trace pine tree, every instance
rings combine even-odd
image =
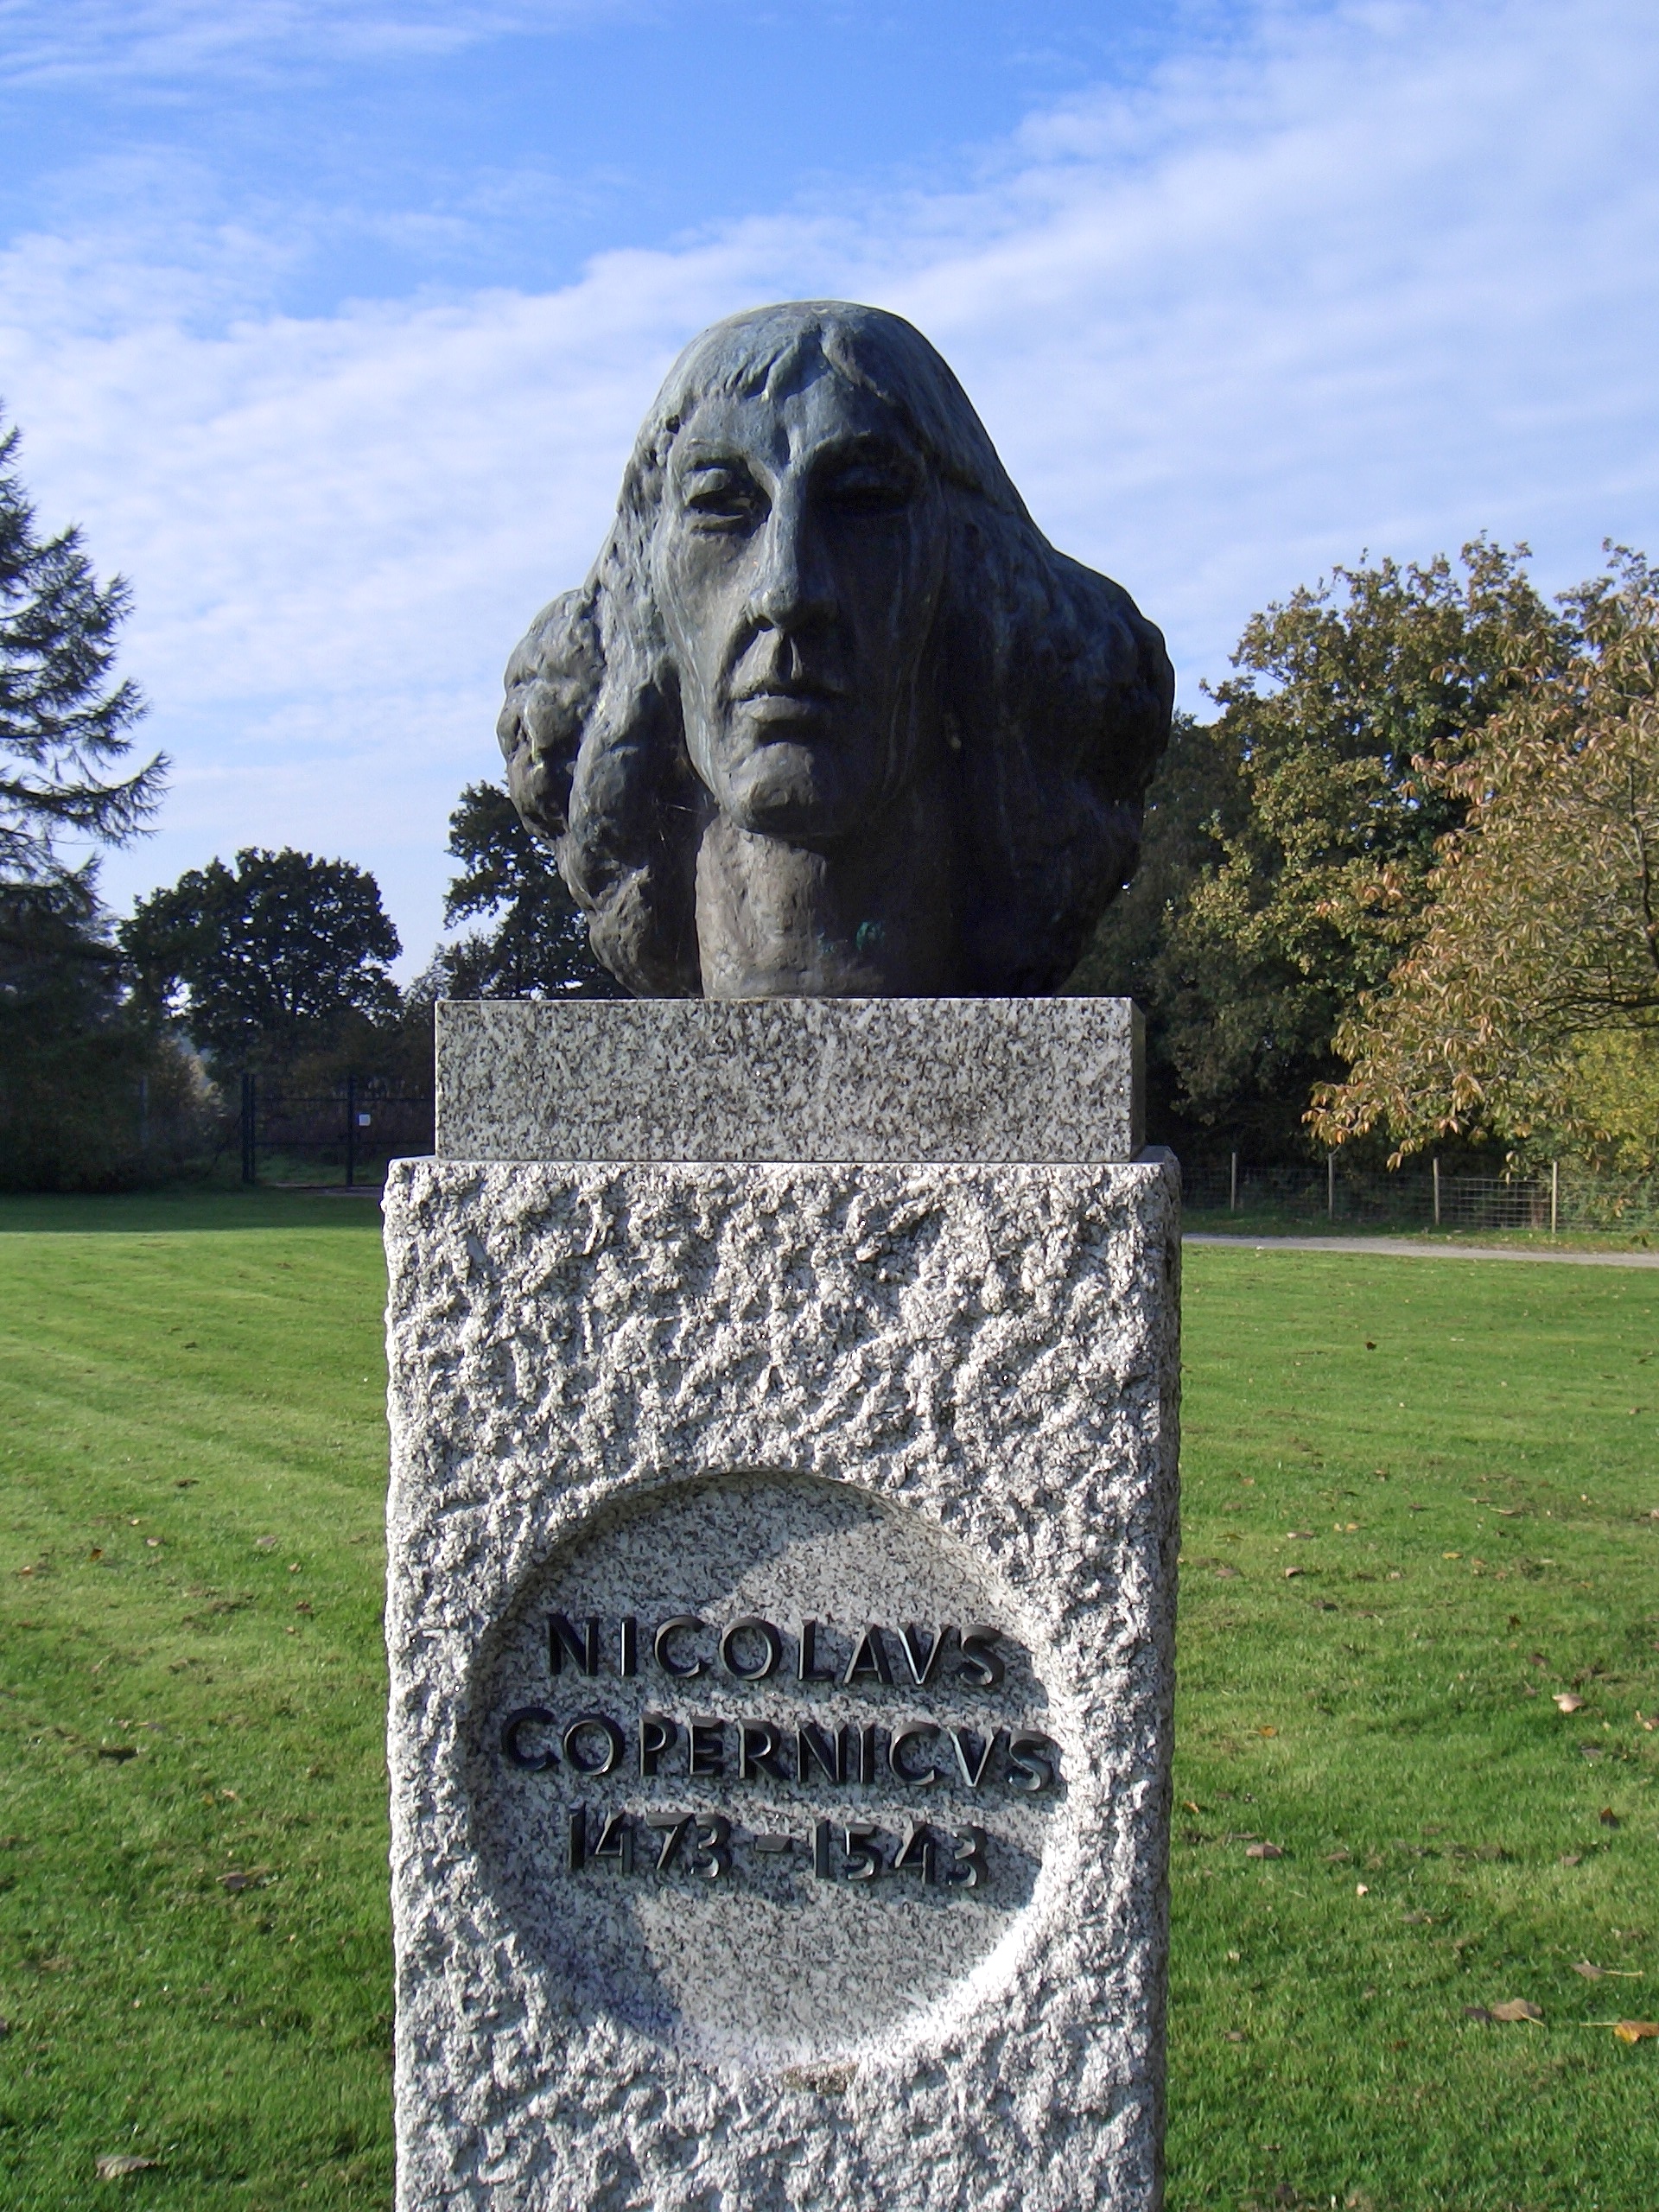
[[[113,679],[117,634],[130,607],[130,588],[119,575],[99,584],[74,527],[43,539],[14,465],[21,437],[16,427],[0,431],[0,889],[67,887],[71,877],[86,877],[87,863],[72,868],[59,849],[65,836],[118,846],[140,832],[160,803],[167,764],[162,754],[129,775],[112,772],[130,748],[130,731],[146,710],[143,697],[130,679]]]

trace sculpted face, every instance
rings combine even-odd
[[[779,395],[713,396],[698,404],[675,438],[652,556],[654,585],[679,673],[686,740],[694,766],[723,814],[744,830],[809,844],[842,837],[906,785],[923,736],[915,683],[943,583],[947,545],[938,493],[922,458],[885,404],[816,361],[802,383]]]

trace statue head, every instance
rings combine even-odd
[[[601,960],[639,995],[1041,994],[1062,981],[1137,857],[1142,793],[1168,733],[1173,679],[1160,638],[1119,586],[1054,551],[1030,518],[962,388],[928,341],[900,318],[864,307],[816,302],[763,308],[714,325],[682,353],[640,429],[608,537],[586,582],[543,611],[511,659],[499,733],[520,816],[550,842]]]

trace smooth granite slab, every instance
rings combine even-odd
[[[935,1162],[1102,1162],[1133,1160],[1143,1145],[1139,1013],[1129,1001],[1099,998],[942,1000],[817,999],[440,1002],[437,1013],[437,1155],[442,1158],[486,1160]]]

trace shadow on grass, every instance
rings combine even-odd
[[[378,1191],[302,1192],[265,1186],[219,1188],[186,1185],[160,1190],[106,1195],[56,1194],[0,1195],[0,1234],[168,1234],[321,1228],[380,1233]]]

